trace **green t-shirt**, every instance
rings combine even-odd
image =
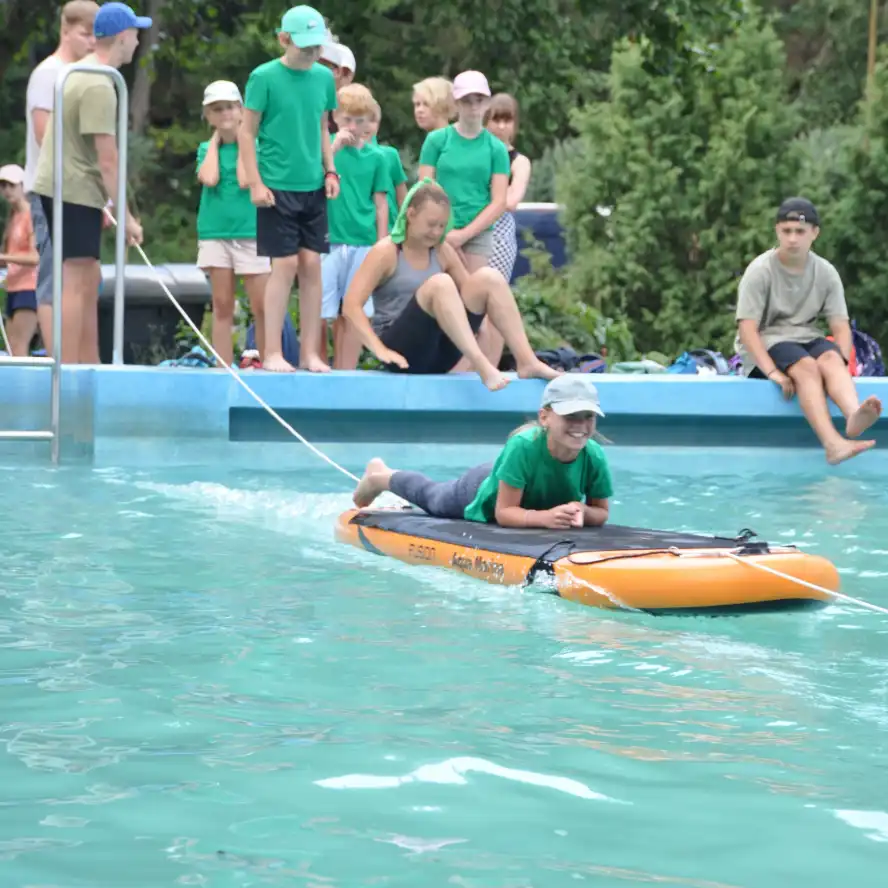
[[[336,169],[340,177],[340,194],[336,199],[328,201],[329,244],[345,244],[355,246],[371,246],[377,242],[376,213],[374,193],[386,193],[389,177],[388,168],[384,154],[377,146],[366,144],[360,148],[348,146],[341,149],[334,156]]]
[[[316,62],[309,70],[293,70],[277,59],[266,63],[253,70],[246,85],[245,108],[262,114],[258,137],[261,153],[258,159],[260,177],[267,187],[284,191],[307,192],[322,188],[324,181],[321,122],[322,115],[337,108],[335,81],[330,70]]]
[[[219,145],[219,181],[215,187],[202,186],[197,221],[198,240],[235,240],[256,238],[256,209],[251,202],[249,189],[240,188],[237,178],[238,145],[234,142]],[[200,167],[207,154],[209,142],[203,142],[198,146],[196,166]]]
[[[408,180],[398,151],[394,146],[384,145],[379,146],[386,159],[390,178],[386,189],[389,209],[389,232],[391,232],[399,210],[396,191],[397,187]]]
[[[611,475],[603,448],[597,442],[589,441],[574,461],[566,464],[557,460],[549,453],[546,433],[540,427],[532,427],[514,434],[507,442],[497,459],[490,474],[481,485],[475,498],[464,510],[466,520],[494,523],[497,494],[500,481],[523,491],[520,506],[525,509],[543,511],[571,502],[585,502],[589,499],[606,499],[613,495]]]
[[[472,222],[476,217],[491,201],[490,181],[493,174],[510,175],[510,165],[508,152],[503,142],[484,129],[472,140],[459,135],[454,125],[429,132],[422,146],[419,163],[434,167],[436,181],[447,193],[451,201],[456,228],[462,228]]]

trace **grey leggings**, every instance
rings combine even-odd
[[[465,509],[474,499],[482,483],[489,475],[492,469],[492,463],[486,463],[472,468],[455,480],[440,482],[433,481],[421,473],[405,471],[394,471],[390,481],[390,490],[397,495],[434,517],[457,519],[462,518]]]

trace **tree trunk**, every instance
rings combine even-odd
[[[130,99],[130,114],[133,133],[143,136],[149,120],[151,92],[153,77],[153,67],[152,50],[159,37],[160,29],[160,20],[165,0],[148,0],[148,14],[152,19],[152,26],[140,35],[140,41],[133,87]]]

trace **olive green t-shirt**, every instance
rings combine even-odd
[[[66,202],[101,209],[106,205],[109,197],[106,193],[99,167],[94,135],[116,135],[117,96],[112,80],[104,74],[74,72],[68,76],[64,86],[62,119],[63,123],[63,171],[62,198]],[[54,144],[54,110],[48,120],[38,162],[33,191],[37,194],[49,197],[53,196],[54,174],[53,164]],[[95,56],[86,56],[84,63],[96,63]]]
[[[317,63],[307,70],[293,70],[277,58],[254,69],[248,79],[245,94],[245,108],[262,114],[258,133],[259,155],[258,164],[261,180],[268,188],[298,192],[315,191],[324,185],[321,121],[323,114],[337,108],[335,81],[332,71]]]
[[[359,148],[348,146],[342,148],[334,156],[336,170],[340,177],[340,194],[336,199],[328,201],[329,244],[345,244],[353,246],[371,246],[377,242],[376,209],[374,199],[375,193],[385,193],[390,179],[388,165],[384,155],[378,146],[366,144]]]
[[[808,343],[825,335],[819,324],[820,318],[849,318],[840,276],[832,264],[813,252],[809,252],[803,273],[792,273],[780,260],[774,248],[756,257],[749,265],[740,280],[736,320],[754,320],[759,323],[759,333],[766,350],[780,342]],[[742,360],[742,373],[747,376],[754,368],[754,361],[743,348],[738,335],[734,345]]]
[[[545,430],[538,427],[532,427],[516,433],[509,439],[495,462],[490,475],[485,479],[472,502],[464,510],[464,519],[489,523],[495,522],[495,505],[500,481],[523,491],[520,506],[526,509],[543,511],[571,502],[586,502],[590,499],[607,499],[613,495],[611,474],[603,448],[596,442],[589,440],[576,459],[569,463],[557,461],[549,452]]]
[[[448,195],[452,205],[455,228],[462,228],[472,222],[491,201],[491,177],[495,174],[510,175],[510,165],[508,152],[503,142],[485,129],[475,138],[468,139],[459,134],[454,125],[429,132],[422,146],[419,163],[435,167],[435,179]]]
[[[238,145],[234,142],[219,144],[219,181],[215,187],[202,186],[197,221],[198,239],[203,240],[251,240],[256,238],[256,208],[251,202],[249,189],[240,188],[237,177]],[[200,167],[207,155],[210,142],[202,142],[198,148],[196,166]]]

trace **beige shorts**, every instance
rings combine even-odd
[[[236,275],[249,275],[268,274],[271,269],[270,258],[257,256],[256,240],[200,240],[198,244],[198,253],[197,264],[201,269],[218,268],[233,269]]]
[[[492,255],[494,242],[493,229],[487,229],[463,244],[462,249],[464,252],[482,256],[488,258]]]

